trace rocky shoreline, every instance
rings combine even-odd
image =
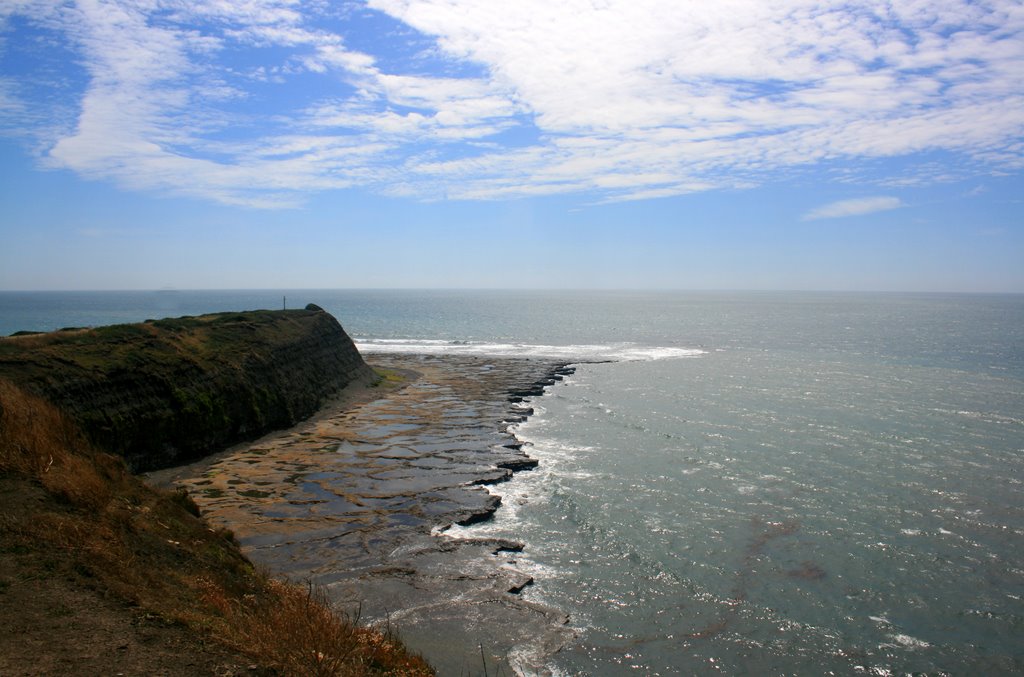
[[[548,361],[454,356],[370,355],[370,364],[406,377],[404,385],[323,413],[302,425],[234,449],[176,479],[175,483],[188,489],[209,522],[232,529],[251,561],[295,580],[307,580],[324,587],[341,608],[367,621],[390,623],[412,649],[420,652],[443,674],[505,670],[543,674],[543,660],[571,638],[564,613],[526,601],[518,594],[533,581],[513,566],[523,544],[501,539],[457,539],[444,535],[452,524],[468,525],[489,519],[501,505],[500,495],[487,489],[537,465],[508,429],[533,414],[529,401],[575,371],[570,365]]]

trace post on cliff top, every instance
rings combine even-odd
[[[282,309],[285,310],[286,310],[286,296],[283,296],[283,305]]]

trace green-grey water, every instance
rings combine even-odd
[[[0,332],[144,319],[156,315],[260,307],[317,303],[336,315],[366,353],[385,351],[550,356],[581,363],[575,375],[529,403],[536,413],[515,431],[541,466],[493,489],[505,499],[494,520],[469,529],[522,540],[527,546],[515,564],[536,578],[524,596],[568,611],[578,639],[549,660],[552,670],[565,674],[937,674],[1012,674],[1024,669],[1024,296],[770,293],[270,291],[51,295],[0,294]]]

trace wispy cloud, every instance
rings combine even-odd
[[[895,197],[878,196],[837,201],[817,208],[805,214],[803,220],[812,220],[836,218],[861,215],[900,208],[904,206],[901,200]]]
[[[23,109],[23,104],[17,98],[14,93],[14,83],[10,78],[0,77],[0,116],[6,117],[15,114]]]
[[[75,4],[24,0],[0,5],[0,25],[10,29],[0,50],[10,50],[23,22],[60,36],[86,70],[74,128],[61,127],[47,153],[49,163],[134,189],[178,192],[233,204],[289,207],[311,191],[354,186],[424,198],[486,199],[571,192],[593,194],[593,201],[635,200],[758,183],[771,173],[828,161],[887,158],[937,150],[957,154],[972,171],[1020,170],[1024,129],[1024,7],[1013,1],[826,3],[808,0],[726,0],[714,3],[667,0],[527,0],[502,4],[460,0],[370,0],[330,16],[322,3],[273,0],[183,2],[179,0],[83,0]],[[31,71],[0,81],[0,112],[36,136],[47,136],[24,111],[39,111],[44,101],[16,100],[12,78],[32,79]],[[368,40],[360,16],[402,23],[428,50],[401,56],[393,40]],[[935,180],[933,175],[893,177],[889,185],[910,185]]]

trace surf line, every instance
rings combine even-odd
[[[541,377],[526,385],[514,385],[507,390],[505,397],[510,406],[509,412],[501,421],[501,433],[513,440],[492,448],[503,452],[493,466],[496,471],[477,480],[473,484],[488,487],[510,481],[516,472],[532,470],[539,466],[539,461],[529,456],[523,448],[528,445],[517,438],[513,429],[534,414],[534,409],[529,405],[532,398],[544,396],[547,389],[575,373],[577,363],[557,362],[549,365]],[[480,510],[463,519],[434,529],[433,534],[447,534],[453,526],[468,527],[491,521],[502,504],[502,496],[493,490],[488,489],[492,499]],[[523,545],[517,544],[520,550]]]
[[[534,413],[534,409],[528,406],[527,398],[543,397],[548,388],[574,374],[576,370],[574,363],[557,363],[548,370],[543,377],[526,387],[513,388],[509,390],[507,399],[510,404],[522,406],[517,412],[503,421],[505,432],[515,437],[512,427],[524,422]],[[506,467],[514,472],[519,470],[534,469],[539,465],[539,461],[523,453],[523,458],[510,461],[503,465],[499,463],[499,467]],[[508,449],[521,452],[524,444],[516,438],[516,442],[504,445]]]

